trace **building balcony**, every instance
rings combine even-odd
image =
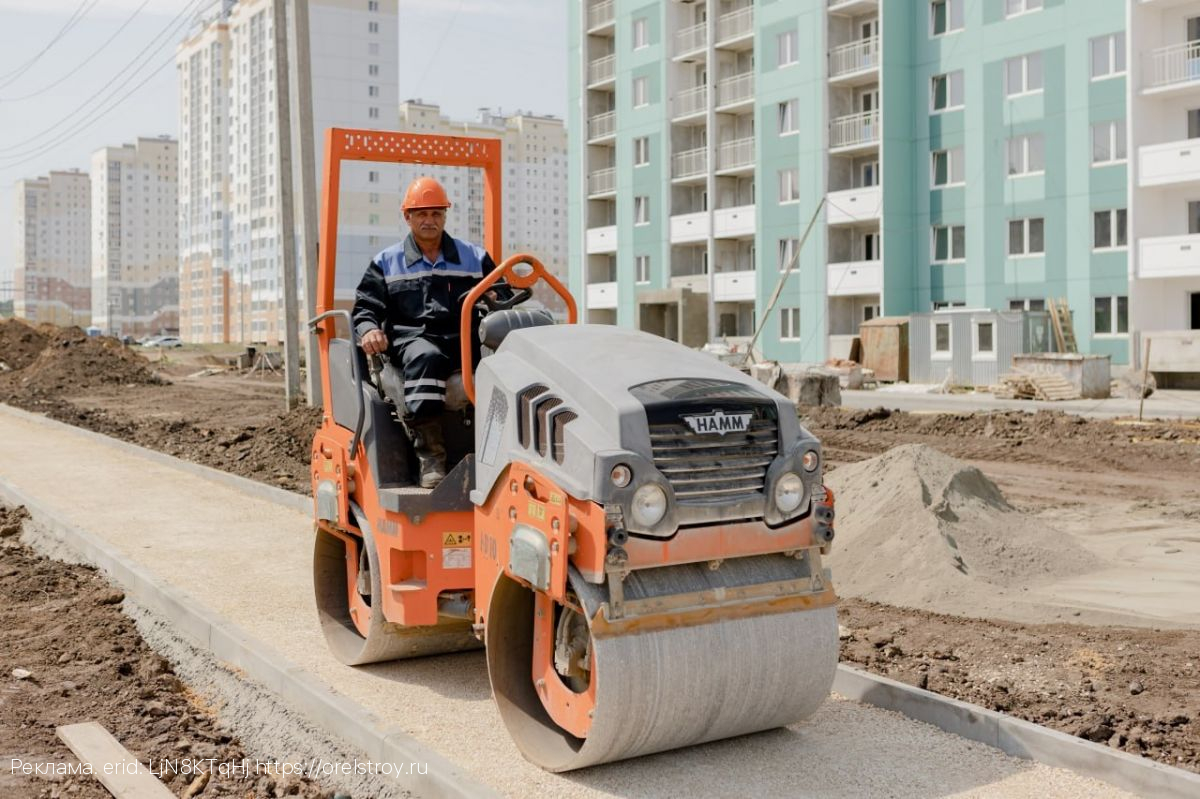
[[[597,197],[614,194],[615,192],[615,178],[616,172],[615,168],[607,168],[591,172],[588,176],[588,193],[589,197]]]
[[[590,255],[595,254],[608,254],[617,252],[618,230],[616,224],[602,227],[588,228],[586,235],[586,253]]]
[[[693,213],[673,215],[670,219],[670,243],[677,244],[704,241],[709,237],[709,219],[707,210]]]
[[[828,7],[829,13],[843,16],[854,17],[861,16],[870,13],[878,13],[879,7],[879,0],[828,0]]]
[[[882,188],[878,186],[870,186],[829,193],[827,198],[826,221],[831,226],[850,225],[880,220],[882,206]]]
[[[588,88],[596,88],[615,82],[616,55],[609,55],[591,61],[588,66]]]
[[[707,86],[698,86],[681,91],[672,98],[672,121],[679,121],[694,117],[702,117],[707,111]]]
[[[586,305],[588,309],[615,309],[617,306],[618,286],[617,282],[591,283],[586,288]]]
[[[1145,237],[1138,239],[1138,277],[1143,279],[1164,278],[1185,278],[1200,277],[1200,235],[1180,235],[1178,236]]]
[[[882,261],[877,260],[827,264],[827,296],[877,295],[881,293],[883,265]]]
[[[829,81],[834,84],[843,85],[858,85],[877,81],[880,62],[880,36],[873,36],[836,47],[830,50],[828,55],[829,65]]]
[[[588,142],[597,142],[615,137],[616,125],[616,113],[611,111],[593,116],[588,121]]]
[[[1138,153],[1139,173],[1139,187],[1178,185],[1200,181],[1200,138],[1139,147]]]
[[[708,44],[707,35],[707,23],[701,23],[676,31],[674,39],[673,59],[684,60],[702,54]]]
[[[717,173],[726,175],[753,172],[755,157],[755,140],[752,136],[722,143],[717,150]]]
[[[846,153],[861,150],[870,150],[878,147],[881,137],[881,118],[878,111],[870,111],[836,118],[830,123],[829,146],[831,153]]]
[[[701,147],[672,154],[672,179],[676,181],[702,179],[707,176],[707,148]]]
[[[714,238],[740,238],[753,237],[756,232],[756,208],[753,204],[735,207],[716,209],[713,218]]]
[[[605,30],[614,27],[615,21],[615,0],[603,0],[592,4],[588,8],[588,34],[598,34]]]
[[[715,46],[727,49],[743,49],[738,45],[744,45],[748,49],[753,46],[753,30],[754,22],[753,7],[748,5],[742,8],[722,15],[717,19],[716,28],[716,39]]]
[[[718,82],[716,86],[716,105],[718,110],[731,111],[740,106],[753,106],[755,84],[753,72],[749,72],[740,75],[729,77]]]
[[[1191,41],[1152,50],[1144,55],[1144,84],[1142,88],[1143,94],[1171,94],[1200,88],[1200,41]]]
[[[713,294],[715,301],[723,302],[728,301],[748,301],[756,299],[756,274],[754,270],[747,271],[725,272],[717,272],[713,277]]]

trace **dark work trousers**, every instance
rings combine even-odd
[[[409,416],[415,419],[435,417],[443,411],[446,393],[446,379],[461,366],[458,337],[438,337],[434,338],[414,338],[401,342],[390,354],[389,361],[401,372],[403,379],[403,406]],[[388,393],[396,404],[401,405],[394,389]]]

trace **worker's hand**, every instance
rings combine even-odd
[[[388,343],[386,335],[380,329],[374,329],[364,334],[361,338],[360,344],[362,348],[367,355],[373,355],[381,353],[387,349]]]

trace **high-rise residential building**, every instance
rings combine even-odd
[[[16,181],[16,218],[17,228],[13,295],[15,316],[31,322],[86,326],[91,322],[91,191],[89,174],[77,170],[49,172],[49,176]]]
[[[568,234],[566,210],[567,168],[566,158],[567,138],[563,122],[557,118],[521,112],[509,115],[481,108],[474,120],[453,120],[443,115],[438,105],[410,99],[400,104],[398,130],[404,132],[501,139],[504,181],[502,188],[502,231],[504,252],[498,258],[517,252],[530,252],[560,278],[566,275]],[[396,169],[397,188],[401,194],[417,176],[430,175],[442,182],[452,203],[446,230],[457,237],[480,243],[483,241],[483,176],[481,170],[405,164]],[[377,251],[408,234],[397,205],[387,209],[383,220],[393,225],[390,239],[383,240]],[[556,309],[561,303],[552,292],[538,291],[538,298]]]
[[[180,217],[182,336],[197,341],[281,342],[283,335],[281,231],[276,163],[278,133],[275,116],[275,44],[272,7],[270,0],[221,0],[177,51],[181,91],[181,134]],[[397,0],[312,0],[309,9],[317,188],[321,186],[324,133],[328,127],[387,128],[397,104],[398,58]],[[399,207],[396,182],[382,183],[376,170],[354,164],[342,171],[338,261],[344,265],[359,263],[375,242],[394,235],[395,226],[383,223],[384,210]],[[349,268],[340,271],[338,284],[342,291],[352,290],[362,271]]]
[[[93,154],[91,166],[92,218],[91,274],[92,324],[111,334],[137,336],[178,332],[179,324],[178,198],[177,194],[178,142],[165,136],[156,138],[138,138],[135,144],[102,148]]]
[[[1196,139],[1200,138],[1200,0],[1181,2],[1141,2],[1129,4],[1129,75],[1128,128],[1110,132],[1122,137],[1116,157],[1125,158],[1127,149],[1131,166],[1128,209],[1130,304],[1128,312],[1120,306],[1122,297],[1095,296],[1095,327],[1119,336],[1122,332],[1140,334],[1133,356],[1143,356],[1149,339],[1150,368],[1160,375],[1200,372],[1200,153]],[[1093,46],[1093,72],[1104,69],[1107,55],[1102,42]],[[1094,157],[1107,155],[1106,129],[1096,127]],[[1102,213],[1096,213],[1095,236],[1102,241],[1107,231]]]
[[[590,320],[638,327],[696,346],[717,337],[744,343],[757,327],[789,263],[793,264],[757,345],[768,359],[809,363],[846,355],[861,323],[879,315],[900,316],[950,307],[1000,310],[1045,308],[1049,299],[1066,299],[1082,351],[1112,355],[1115,365],[1130,361],[1126,132],[1127,58],[1125,0],[910,0],[800,0],[776,2],[741,0],[571,0],[569,22],[571,283]],[[1138,14],[1166,13],[1161,2],[1141,2]]]

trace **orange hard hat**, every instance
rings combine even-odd
[[[407,190],[402,206],[402,211],[406,212],[417,209],[434,208],[450,208],[451,204],[443,187],[437,180],[431,177],[419,177],[411,183]]]

